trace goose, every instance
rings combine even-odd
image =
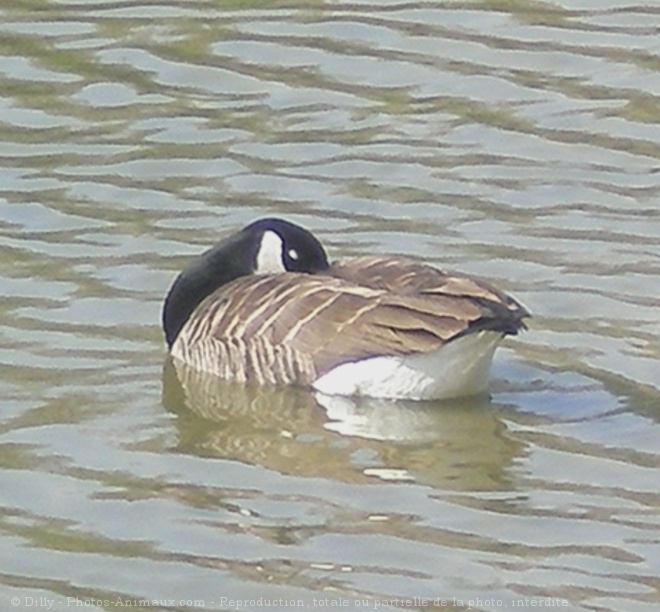
[[[227,380],[264,385],[303,385],[325,395],[356,396],[419,400],[449,399],[480,393],[486,390],[493,354],[503,338],[526,328],[524,319],[531,315],[524,306],[487,282],[467,275],[444,271],[405,257],[365,255],[329,263],[324,247],[310,231],[281,218],[265,218],[252,222],[191,261],[174,281],[163,303],[162,322],[170,356],[189,367]]]

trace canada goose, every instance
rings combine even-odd
[[[479,279],[438,270],[410,259],[384,256],[361,256],[329,264],[322,245],[309,231],[282,219],[266,218],[252,223],[193,260],[175,280],[163,305],[163,325],[171,355],[193,368],[235,381],[253,381],[259,384],[294,384],[308,386],[326,394],[416,399],[442,399],[477,393],[485,389],[493,353],[503,337],[525,328],[526,309],[510,297]]]

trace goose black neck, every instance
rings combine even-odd
[[[233,237],[220,243],[191,262],[176,279],[170,289],[164,303],[162,315],[162,322],[168,347],[172,346],[184,325],[198,305],[215,290],[237,278],[251,274],[254,270],[255,250],[244,244],[238,246],[239,237]]]

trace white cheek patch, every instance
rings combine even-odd
[[[275,231],[266,231],[262,238],[256,260],[256,268],[255,273],[260,274],[277,273],[286,271],[283,261],[283,252],[284,246],[282,238]]]

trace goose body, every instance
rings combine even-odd
[[[172,355],[192,368],[232,380],[268,384],[291,384],[308,386],[326,394],[415,399],[441,399],[477,393],[485,389],[493,354],[503,336],[523,330],[528,312],[515,300],[481,280],[439,270],[410,259],[375,256],[357,257],[329,264],[324,249],[310,232],[280,219],[264,219],[251,224],[193,261],[177,278],[166,299],[163,311],[164,332]]]

